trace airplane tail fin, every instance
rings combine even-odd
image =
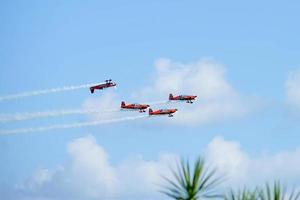
[[[149,110],[149,115],[151,115],[153,111],[150,107]]]
[[[121,107],[122,109],[125,105],[125,102],[123,100],[121,103]]]
[[[171,94],[169,94],[169,100],[173,100],[173,95]]]
[[[91,93],[94,93],[94,88],[91,87],[90,90]]]

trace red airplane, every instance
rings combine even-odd
[[[169,115],[169,117],[173,117],[173,115],[171,115],[177,111],[177,109],[162,109],[154,111],[150,108],[149,111],[149,116],[154,115]]]
[[[123,100],[121,103],[121,108],[123,109],[138,110],[140,111],[138,112],[147,112],[145,111],[149,106],[150,108],[150,105],[142,104],[127,104],[127,106]]]
[[[184,95],[174,96],[171,94],[169,94],[169,99],[170,101],[174,100],[179,101],[186,101],[188,103],[193,103],[193,100],[195,100],[197,96],[188,95]]]
[[[96,89],[103,90],[105,88],[113,87],[116,86],[116,83],[112,82],[112,80],[110,79],[108,80],[106,80],[105,83],[97,85],[90,87],[91,94],[92,92],[93,94]]]

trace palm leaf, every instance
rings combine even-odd
[[[299,200],[300,198],[300,191],[297,191],[293,190],[288,194],[286,189],[279,181],[275,181],[272,188],[269,183],[267,183],[265,184],[265,188],[260,189],[259,195],[260,199],[261,200]]]
[[[229,190],[231,191],[222,198],[225,200],[256,200],[260,199],[257,197],[259,197],[257,189],[256,189],[252,191],[248,190],[250,189],[245,188],[242,190],[238,190],[240,191],[234,192],[233,190]]]
[[[171,169],[172,178],[163,177],[166,182],[166,186],[164,188],[161,192],[166,195],[173,199],[180,200],[193,200],[209,198],[216,198],[221,196],[214,190],[219,183],[220,178],[215,178],[216,170],[210,170],[207,168],[205,168],[205,162],[203,158],[198,158],[192,168],[189,161],[187,159],[186,161],[182,159],[181,162],[177,162],[176,170]]]

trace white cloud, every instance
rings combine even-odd
[[[93,137],[89,136],[89,137],[77,139],[68,145],[68,154],[69,156],[66,164],[53,171],[43,169],[36,172],[35,174],[22,184],[18,185],[18,188],[31,196],[45,196],[54,199],[85,199],[87,196],[90,200],[102,196],[108,196],[117,189],[114,188],[118,181],[114,170],[110,165],[108,161],[108,156],[101,146],[97,145]]]
[[[242,150],[240,144],[237,142],[231,141],[227,141],[220,137],[217,137],[212,140],[208,146],[206,154],[209,160],[215,164],[219,172],[228,176],[228,181],[229,185],[236,186],[242,186],[245,184],[262,184],[266,181],[271,181],[279,179],[283,181],[292,185],[296,184],[300,187],[300,147],[293,151],[289,151],[281,152],[274,154],[262,154],[255,157],[252,157],[248,154]]]
[[[18,199],[52,199],[50,200],[71,199],[159,199],[164,198],[158,191],[159,187],[164,183],[160,175],[169,176],[169,167],[173,165],[175,160],[178,160],[178,156],[171,154],[161,154],[157,160],[147,161],[140,156],[130,158],[115,166],[110,163],[108,155],[102,147],[96,143],[95,138],[89,136],[82,138],[76,139],[68,145],[68,158],[65,163],[56,170],[40,169],[25,181],[17,186],[15,191],[18,195]],[[224,185],[235,187],[242,187],[246,184],[259,184],[263,183],[267,180],[273,180],[279,178],[285,182],[294,186],[300,186],[300,148],[293,151],[280,152],[276,154],[267,155],[263,154],[256,157],[252,157],[242,149],[239,143],[234,141],[228,141],[220,137],[215,137],[207,146],[204,152],[209,163],[217,168],[220,174],[226,174],[228,178]]]
[[[166,58],[160,58],[154,62],[155,71],[151,85],[144,87],[137,92],[133,92],[131,96],[137,101],[141,103],[149,103],[152,108],[156,109],[164,107],[173,108],[178,108],[178,111],[172,120],[165,120],[171,123],[189,125],[196,125],[204,123],[235,118],[243,116],[251,110],[257,105],[257,99],[242,96],[230,85],[225,76],[225,67],[211,59],[201,59],[200,61],[192,63],[178,63]],[[93,120],[109,119],[126,115],[139,114],[131,112],[120,112],[120,97],[113,91],[105,91],[100,97],[87,99],[83,104],[83,108],[87,110],[95,110],[100,112],[97,114],[91,112],[90,117]],[[184,102],[177,103],[175,102],[167,102],[170,93],[176,95],[185,94],[198,95],[197,100],[191,105]]]
[[[162,180],[161,176],[164,175],[169,174],[169,168],[174,162],[174,161],[178,159],[176,155],[170,154],[161,154],[157,160],[153,161],[146,161],[140,156],[135,157],[137,158],[132,158],[126,161],[117,167],[118,177],[122,180],[121,185],[124,187],[118,187],[121,189],[118,191],[116,191],[118,197],[124,197],[130,199],[150,199],[154,198],[157,199],[161,197],[161,194],[157,193],[160,188],[158,187],[162,185]]]
[[[17,185],[17,191],[23,194],[22,198],[34,199],[35,198],[46,198],[54,200],[82,199],[145,199],[161,196],[157,191],[157,184],[161,184],[160,173],[167,174],[169,160],[175,159],[174,155],[165,154],[161,155],[157,161],[146,161],[140,156],[126,161],[117,166],[112,166],[110,162],[107,154],[101,146],[97,144],[94,137],[90,136],[82,138],[76,139],[68,145],[68,158],[66,163],[54,170],[42,169],[38,170],[27,180],[22,183]]]
[[[210,162],[214,164],[217,168],[220,174],[225,174],[232,184],[236,185],[246,178],[249,174],[247,174],[249,163],[249,158],[247,154],[242,151],[239,143],[234,141],[227,141],[220,137],[215,137],[208,145],[206,151],[206,155]]]
[[[82,106],[84,110],[90,111],[94,111],[89,114],[89,115],[92,120],[96,120],[109,119],[116,117],[120,114],[120,108],[118,95],[113,91],[106,91],[99,97],[89,98],[85,100]]]
[[[184,103],[173,104],[169,104],[168,107],[175,107],[179,108],[179,111],[175,118],[170,121],[181,124],[191,124],[191,125],[213,121],[235,117],[239,117],[245,114],[249,109],[249,103],[242,97],[238,93],[227,81],[225,75],[225,69],[223,66],[211,59],[203,59],[194,63],[178,63],[162,57],[155,62],[155,71],[153,84],[144,88],[134,96],[144,101],[151,101],[153,97],[167,100],[170,92],[177,95],[182,94],[198,95],[198,99],[192,106]]]
[[[300,70],[290,73],[285,83],[286,95],[286,100],[288,104],[289,105],[293,108],[300,109]]]

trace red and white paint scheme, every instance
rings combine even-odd
[[[168,115],[169,117],[173,117],[173,116],[172,114],[178,111],[176,110],[178,109],[162,109],[153,111],[150,107],[149,112],[149,116],[160,115]]]
[[[95,90],[102,90],[106,88],[113,87],[117,86],[116,85],[116,83],[112,82],[112,80],[110,79],[108,80],[106,80],[105,83],[97,85],[90,87],[90,92],[93,93],[94,93]]]
[[[174,96],[171,94],[169,94],[169,100],[172,101],[186,101],[188,103],[193,103],[193,99],[194,101],[197,97],[198,96],[188,95],[184,95]]]
[[[123,101],[121,103],[121,109],[135,110],[139,110],[139,112],[147,112],[145,111],[149,106],[150,108],[150,105],[142,104],[129,104],[125,105],[127,104]]]

